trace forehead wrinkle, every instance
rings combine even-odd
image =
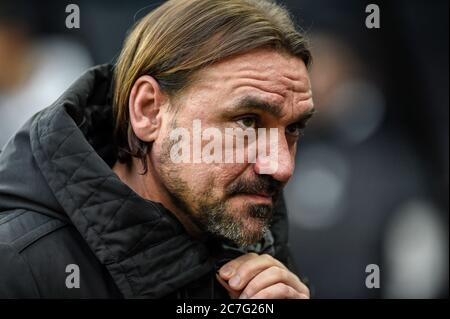
[[[239,78],[237,79],[227,75],[223,78],[219,77],[219,74],[214,74],[214,76],[209,76],[202,79],[196,83],[196,89],[199,91],[214,91],[219,90],[223,91],[224,83],[231,81],[235,81],[229,89],[224,95],[229,97],[237,95],[253,95],[265,100],[269,103],[276,105],[284,105],[288,103],[292,105],[292,109],[295,109],[295,105],[303,104],[306,100],[311,100],[310,104],[312,105],[312,92],[310,87],[307,91],[296,92],[298,91],[293,91],[283,85],[278,84],[276,85],[271,84],[265,79],[260,81],[247,78]]]
[[[231,91],[231,95],[238,95],[240,91],[245,91],[246,93],[254,91],[256,95],[260,96],[264,96],[270,103],[274,104],[283,105],[290,100],[294,103],[302,102],[311,98],[312,94],[311,90],[299,92],[293,91],[280,84],[276,85],[270,85],[262,81],[253,81],[245,79],[238,80],[234,83]]]
[[[286,99],[277,95],[272,93],[268,93],[263,90],[259,90],[259,88],[256,92],[253,86],[248,90],[249,87],[239,87],[237,91],[232,95],[241,95],[241,98],[237,98],[237,101],[245,100],[246,97],[253,97],[258,100],[264,101],[265,103],[273,105],[278,107],[279,112],[276,117],[287,122],[294,122],[302,120],[310,116],[308,116],[314,109],[313,101],[311,95],[304,95],[297,98],[290,98]],[[237,92],[240,90],[244,90],[244,92]]]
[[[301,114],[300,118],[308,117],[312,116],[315,112],[315,110],[313,100],[311,96],[310,98],[306,99],[296,100],[298,101],[293,101],[292,106],[292,110],[294,115],[294,109],[298,108]]]
[[[198,85],[197,88],[202,91],[219,91],[221,98],[228,99],[228,97],[237,96],[236,91],[245,90],[247,94],[253,92],[253,94],[273,104],[284,105],[283,109],[288,112],[286,108],[290,103],[292,112],[297,108],[297,104],[312,98],[310,83],[306,67],[292,60],[285,60],[275,64],[263,58],[259,64],[257,59],[247,57],[246,60],[239,63],[222,63],[217,64],[215,69],[205,69],[199,71],[197,81]]]
[[[286,100],[286,95],[283,95],[277,92],[271,91],[267,91],[266,88],[260,87],[253,84],[248,85],[242,84],[244,85],[236,85],[231,92],[232,92],[232,96],[236,95],[237,96],[254,96],[269,103],[273,105],[278,105],[283,106]]]
[[[234,74],[242,73],[243,77],[255,78],[255,79],[276,78],[281,81],[294,82],[302,84],[298,91],[309,88],[309,78],[305,75],[309,74],[306,67],[303,63],[299,64],[296,58],[291,58],[278,60],[277,64],[265,61],[257,64],[253,59],[239,65]]]
[[[259,82],[261,86],[265,86],[265,82],[267,86],[280,87],[280,90],[290,90],[294,92],[305,92],[310,90],[310,84],[309,80],[307,76],[302,76],[297,74],[295,77],[288,75],[282,74],[278,71],[272,72],[273,71],[266,72],[243,70],[242,71],[234,73],[236,80],[243,80]]]
[[[309,81],[308,77],[303,76],[296,79],[286,78],[288,77],[283,76],[282,79],[281,79],[290,90],[296,93],[303,94],[307,93],[306,94],[310,91],[311,91],[310,81]]]
[[[310,81],[306,72],[306,76],[301,74],[301,68],[297,68],[299,71],[284,70],[283,75],[280,71],[280,68],[276,68],[272,65],[262,67],[254,63],[247,62],[233,70],[233,68],[226,68],[224,64],[213,70],[200,70],[196,82],[199,84],[207,84],[210,88],[212,83],[219,83],[222,91],[224,87],[224,83],[232,82],[231,89],[235,89],[239,85],[245,85],[254,86],[272,93],[276,93],[284,97],[288,91],[303,93],[310,91]]]

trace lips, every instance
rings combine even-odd
[[[276,202],[278,198],[284,185],[284,184],[276,180],[272,177],[267,175],[260,175],[254,180],[239,179],[227,187],[226,194],[229,197],[241,195],[253,195],[256,197],[267,198],[265,199],[271,198]]]
[[[262,192],[258,193],[255,193],[250,195],[254,195],[266,197],[273,197],[274,195],[274,193]]]
[[[258,202],[264,204],[272,204],[273,198],[274,197],[267,193],[241,193],[239,194],[234,195],[237,196],[241,196],[245,198],[245,200],[249,201]]]

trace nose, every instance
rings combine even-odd
[[[286,183],[292,175],[295,167],[294,158],[289,148],[286,138],[283,133],[280,137],[277,133],[277,138],[273,139],[271,135],[270,142],[265,144],[265,153],[260,152],[260,149],[264,148],[264,145],[260,145],[258,140],[258,151],[254,167],[255,173],[261,175],[269,175],[279,182]]]

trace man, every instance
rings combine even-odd
[[[129,35],[116,65],[95,67],[83,76],[50,107],[32,117],[7,145],[0,158],[0,295],[10,297],[89,297],[266,298],[309,298],[309,290],[290,269],[287,241],[287,219],[281,192],[292,174],[297,141],[313,109],[307,67],[311,59],[304,38],[294,27],[286,11],[272,2],[249,0],[171,0],[144,17]],[[197,123],[201,124],[203,137],[209,133],[229,135],[230,130],[249,132],[258,129],[258,154],[250,160],[213,161],[204,160],[210,152],[204,152],[208,139],[195,137]],[[209,150],[224,154],[231,150],[249,155],[251,146],[257,143],[248,137]],[[259,143],[263,132],[269,131],[275,135],[275,154],[262,156],[272,145]],[[176,157],[187,150],[188,155],[181,161]],[[174,136],[181,131],[189,135],[181,138]],[[201,148],[202,157],[194,155]]]

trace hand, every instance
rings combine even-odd
[[[245,299],[249,298],[256,299],[309,299],[310,295],[309,290],[294,273],[290,272],[283,264],[271,256],[266,254],[260,255],[253,253],[249,253],[232,260],[221,267],[217,275],[218,280],[228,291],[231,298],[236,298]]]

